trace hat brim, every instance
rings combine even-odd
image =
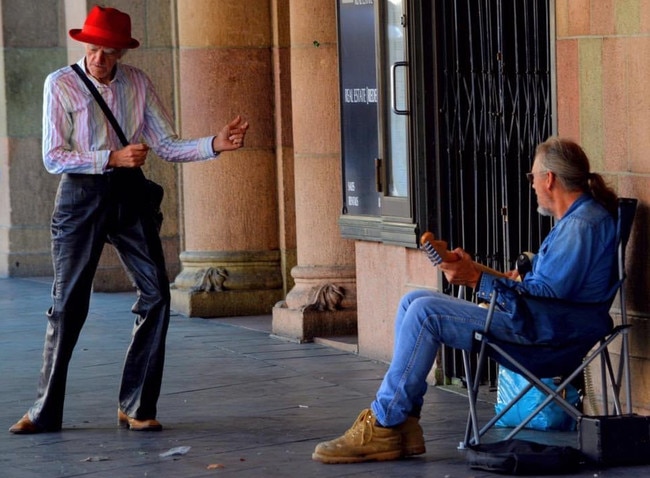
[[[103,37],[99,37],[87,34],[80,29],[72,29],[68,31],[71,38],[80,42],[87,43],[109,48],[122,49],[133,49],[139,47],[140,43],[135,39],[131,38],[128,42],[123,42],[117,41]]]

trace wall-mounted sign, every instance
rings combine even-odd
[[[382,195],[377,192],[375,172],[375,161],[378,155],[378,104],[375,35],[375,11],[374,0],[339,0],[339,45],[341,124],[344,199],[343,214],[379,216]]]

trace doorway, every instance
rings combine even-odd
[[[422,30],[431,35],[432,98],[429,107],[434,113],[432,137],[426,141],[433,144],[432,168],[436,171],[437,193],[429,195],[430,208],[435,211],[438,234],[449,243],[450,248],[461,246],[478,261],[498,270],[511,270],[520,252],[536,251],[551,226],[551,220],[537,214],[535,196],[525,177],[532,165],[535,147],[555,132],[554,65],[553,43],[554,33],[554,0],[439,0],[432,3],[430,32],[423,23]],[[463,376],[458,353],[446,351],[444,369],[446,376]]]

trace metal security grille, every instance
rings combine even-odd
[[[450,248],[460,246],[476,256],[476,260],[500,270],[510,270],[521,251],[536,251],[551,222],[537,214],[534,193],[525,179],[525,173],[531,170],[535,146],[551,135],[553,130],[552,65],[553,61],[551,45],[553,0],[437,0],[434,8],[436,68],[437,124],[437,165],[440,179],[438,212],[441,236],[449,242]],[[456,376],[455,355],[444,354],[450,358],[445,374]]]

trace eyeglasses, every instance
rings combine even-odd
[[[540,174],[547,174],[551,171],[540,171],[538,172],[530,172],[526,173],[526,177],[529,183],[532,185],[534,180],[535,175]]]

